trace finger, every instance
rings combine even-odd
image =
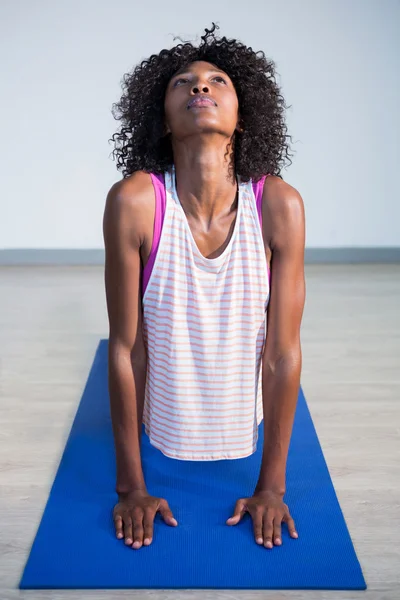
[[[152,542],[153,536],[153,527],[155,512],[151,509],[146,509],[143,521],[144,531],[144,545],[148,545]]]
[[[253,520],[253,527],[256,543],[261,545],[263,544],[263,540],[262,523],[263,515],[262,508],[261,510],[257,510],[251,515]]]
[[[283,518],[283,521],[286,522],[287,526],[288,526],[289,534],[294,538],[298,538],[298,534],[296,530],[295,523],[289,513],[286,513]]]
[[[236,503],[233,516],[229,518],[226,522],[229,525],[234,525],[238,523],[246,512],[246,503],[245,499],[239,499]]]
[[[170,508],[169,507],[168,503],[165,499],[161,499],[160,502],[159,507],[158,509],[162,516],[164,520],[167,524],[176,526],[178,523],[174,517],[172,512]]]
[[[274,544],[276,545],[280,545],[282,544],[281,531],[281,520],[279,517],[275,517],[273,526],[273,530]]]
[[[133,512],[133,538],[134,542],[132,547],[136,549],[140,548],[143,543],[143,513],[141,508],[135,508]]]
[[[116,534],[117,538],[122,538],[123,536],[122,517],[121,515],[117,514],[114,517],[114,522]]]
[[[133,540],[132,535],[132,521],[131,517],[128,513],[124,513],[123,518],[124,530],[125,540],[125,544],[129,545],[132,544]]]
[[[263,514],[263,530],[264,546],[267,548],[273,548],[272,536],[273,538],[273,515],[268,511]]]

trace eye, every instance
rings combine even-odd
[[[173,85],[174,87],[181,81],[186,81],[188,80],[184,78],[180,78],[176,80]]]
[[[184,82],[188,81],[187,78],[179,78],[174,82],[173,87],[177,86],[178,83],[182,81]],[[216,76],[212,78],[214,79],[218,79],[222,81],[222,82],[226,84],[226,80],[221,76]]]

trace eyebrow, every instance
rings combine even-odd
[[[185,67],[183,67],[175,73],[172,77],[173,78],[177,77],[177,76],[185,74],[188,74],[192,71],[190,71]],[[225,72],[223,70],[216,68],[211,68],[213,69],[208,69],[207,73],[221,73],[227,76]]]

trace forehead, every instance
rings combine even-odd
[[[218,72],[222,73],[226,75],[226,72],[221,69],[216,65],[212,63],[205,61],[194,61],[190,63],[183,66],[178,70],[174,73],[172,77],[179,75],[197,71]]]

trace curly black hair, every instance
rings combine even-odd
[[[201,37],[202,43],[197,47],[190,42],[185,42],[170,49],[165,49],[138,64],[131,73],[126,73],[122,80],[123,93],[119,102],[112,105],[112,113],[115,119],[121,121],[121,128],[108,140],[114,142],[113,157],[117,156],[117,169],[122,170],[124,179],[139,169],[148,172],[162,173],[174,163],[170,135],[165,135],[164,124],[164,101],[167,85],[176,71],[192,62],[201,60],[212,63],[227,73],[231,79],[237,93],[243,131],[235,131],[233,142],[233,154],[234,168],[243,181],[258,181],[263,175],[270,173],[281,178],[280,171],[285,157],[289,158],[287,129],[284,119],[285,102],[275,79],[275,62],[267,58],[262,50],[257,52],[235,39],[215,38],[214,31],[219,26],[212,22],[213,27]]]

